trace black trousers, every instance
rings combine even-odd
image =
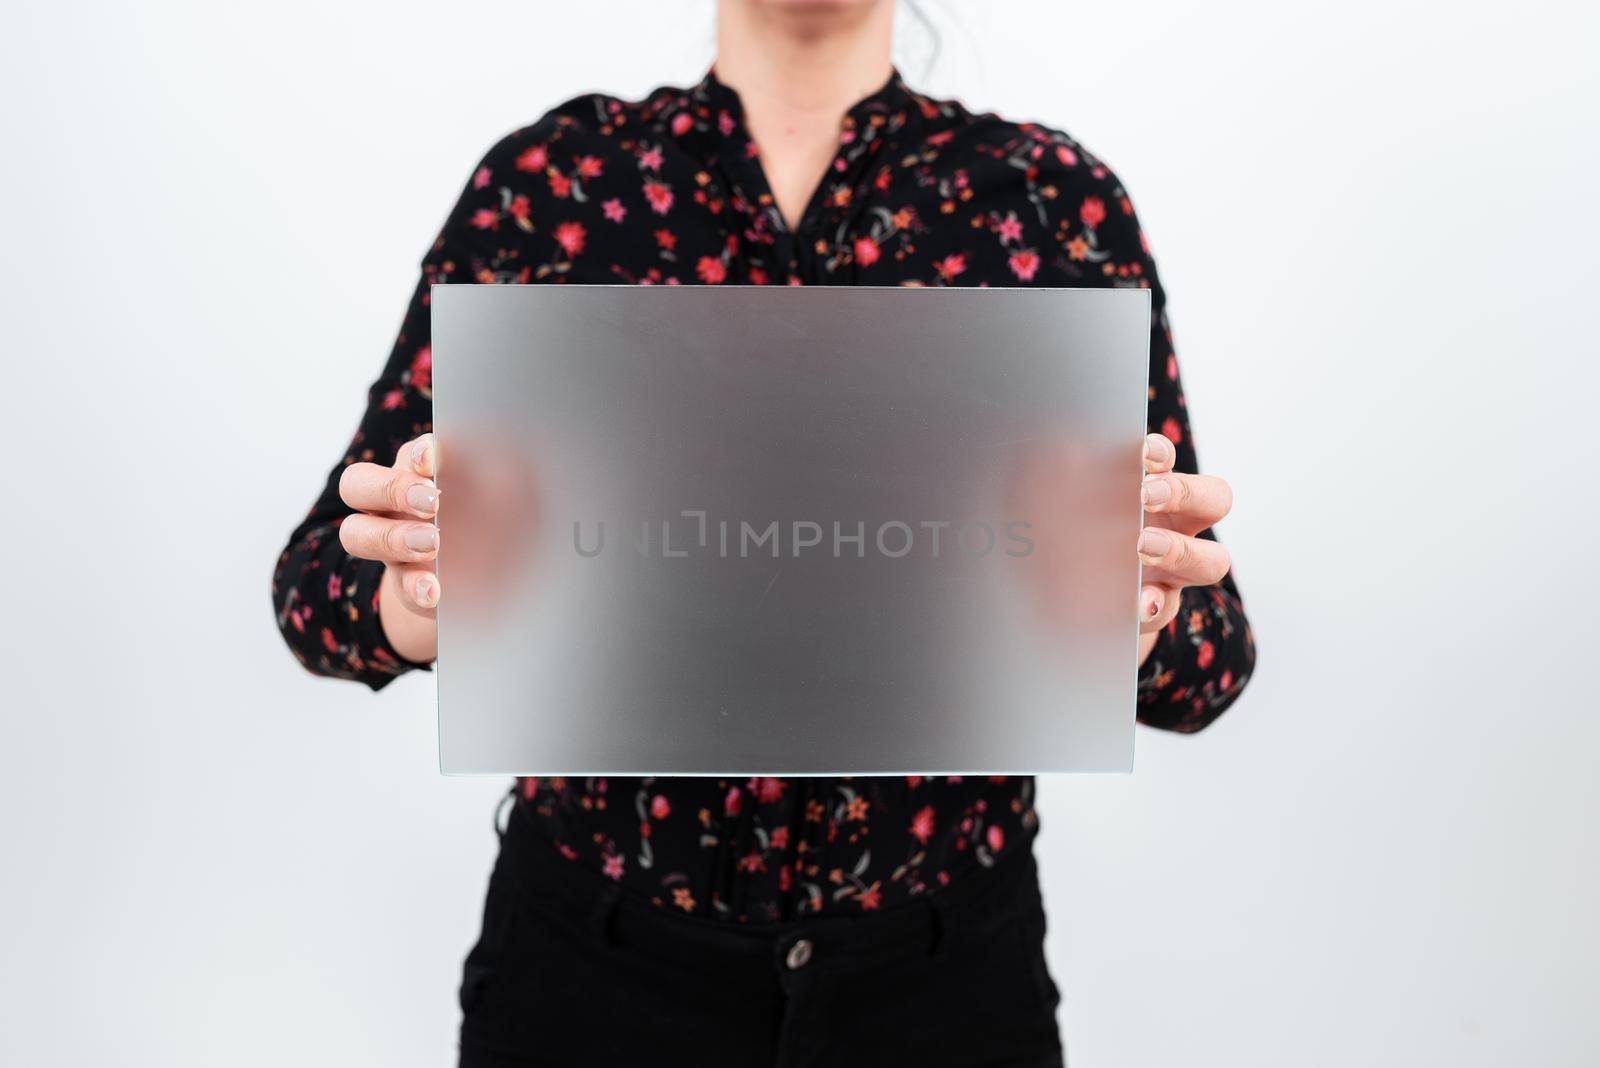
[[[931,896],[878,913],[821,917],[759,928],[680,915],[623,892],[603,876],[568,862],[514,809],[488,889],[481,937],[465,962],[462,990],[461,1067],[698,1065],[707,1068],[904,1065],[1060,1068],[1062,1058],[1054,1014],[1059,997],[1043,959],[1044,916],[1032,852],[1019,849],[988,870],[960,879]]]

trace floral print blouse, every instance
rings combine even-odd
[[[735,92],[711,73],[692,88],[661,88],[639,103],[593,94],[574,99],[496,144],[474,170],[430,251],[390,358],[373,386],[359,429],[277,563],[272,589],[278,622],[293,654],[314,673],[362,681],[376,690],[411,668],[386,642],[375,605],[383,565],[351,558],[339,545],[339,474],[352,461],[392,462],[401,443],[431,428],[429,286],[444,283],[1149,287],[1153,296],[1148,425],[1176,443],[1178,471],[1197,470],[1193,439],[1155,266],[1126,192],[1114,172],[1068,135],[1036,124],[1011,122],[911,92],[897,75],[846,113],[836,155],[793,231],[778,212]],[[980,872],[1009,851],[1028,848],[1037,826],[1031,777],[641,778],[615,777],[520,779],[512,794],[562,854],[670,909],[739,922],[770,922],[819,913],[873,911]],[[1211,723],[1239,695],[1252,669],[1255,649],[1232,575],[1216,586],[1190,589],[1139,675],[1137,716],[1151,726],[1192,733]]]

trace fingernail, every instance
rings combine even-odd
[[[427,514],[432,514],[436,510],[437,492],[433,487],[423,484],[417,484],[412,486],[407,490],[406,497],[408,505],[414,510],[420,513]]]
[[[412,451],[413,465],[418,468],[424,468],[428,466],[427,462],[432,440],[431,436],[420,438],[414,445]]]
[[[415,597],[420,606],[427,607],[431,605],[436,587],[434,580],[430,577],[424,576],[418,579],[415,589]]]
[[[1147,506],[1164,504],[1171,499],[1171,486],[1165,479],[1153,478],[1145,480],[1142,484],[1142,501]]]
[[[1159,614],[1161,606],[1161,598],[1157,595],[1152,597],[1146,611],[1147,616],[1153,618]]]
[[[1143,555],[1158,559],[1165,555],[1170,550],[1171,542],[1169,536],[1164,532],[1157,530],[1146,530],[1141,532],[1137,545],[1138,552]]]
[[[404,536],[405,543],[409,549],[418,552],[422,552],[434,549],[437,545],[437,529],[431,526],[419,524],[408,528]]]

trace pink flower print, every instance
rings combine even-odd
[[[658,214],[665,215],[673,205],[674,198],[671,189],[665,184],[648,179],[644,184],[644,194],[653,211]]]
[[[574,221],[560,223],[555,229],[554,234],[555,239],[569,257],[575,257],[583,251],[586,235],[586,231],[582,224]]]
[[[525,149],[517,158],[515,164],[518,170],[533,173],[538,173],[544,170],[548,162],[548,155],[546,145],[538,144]]]
[[[1018,279],[1025,282],[1032,281],[1041,263],[1041,259],[1037,252],[1030,250],[1022,250],[1012,254],[1008,260],[1008,265]]]
[[[773,777],[754,777],[749,782],[747,787],[760,803],[773,803],[781,798],[785,785],[782,779]]]

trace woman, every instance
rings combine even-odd
[[[1115,175],[1064,133],[972,112],[910,91],[890,65],[891,0],[722,0],[715,70],[690,89],[662,89],[635,103],[592,94],[568,102],[488,151],[424,260],[421,280],[355,439],[279,561],[273,595],[288,645],[310,670],[381,686],[433,658],[440,585],[430,566],[438,546],[430,392],[429,287],[433,283],[814,284],[1150,287],[1154,301],[1144,501],[1149,524],[1132,546],[1144,563],[1138,715],[1148,725],[1199,731],[1236,699],[1253,666],[1253,645],[1225,552],[1209,532],[1231,504],[1226,483],[1199,475],[1159,284],[1127,195]],[[1037,825],[1029,777],[525,780],[516,784],[479,942],[468,958],[462,988],[462,1064],[811,1063],[1059,1064],[1055,990],[1043,962],[1044,921],[1031,849]]]

